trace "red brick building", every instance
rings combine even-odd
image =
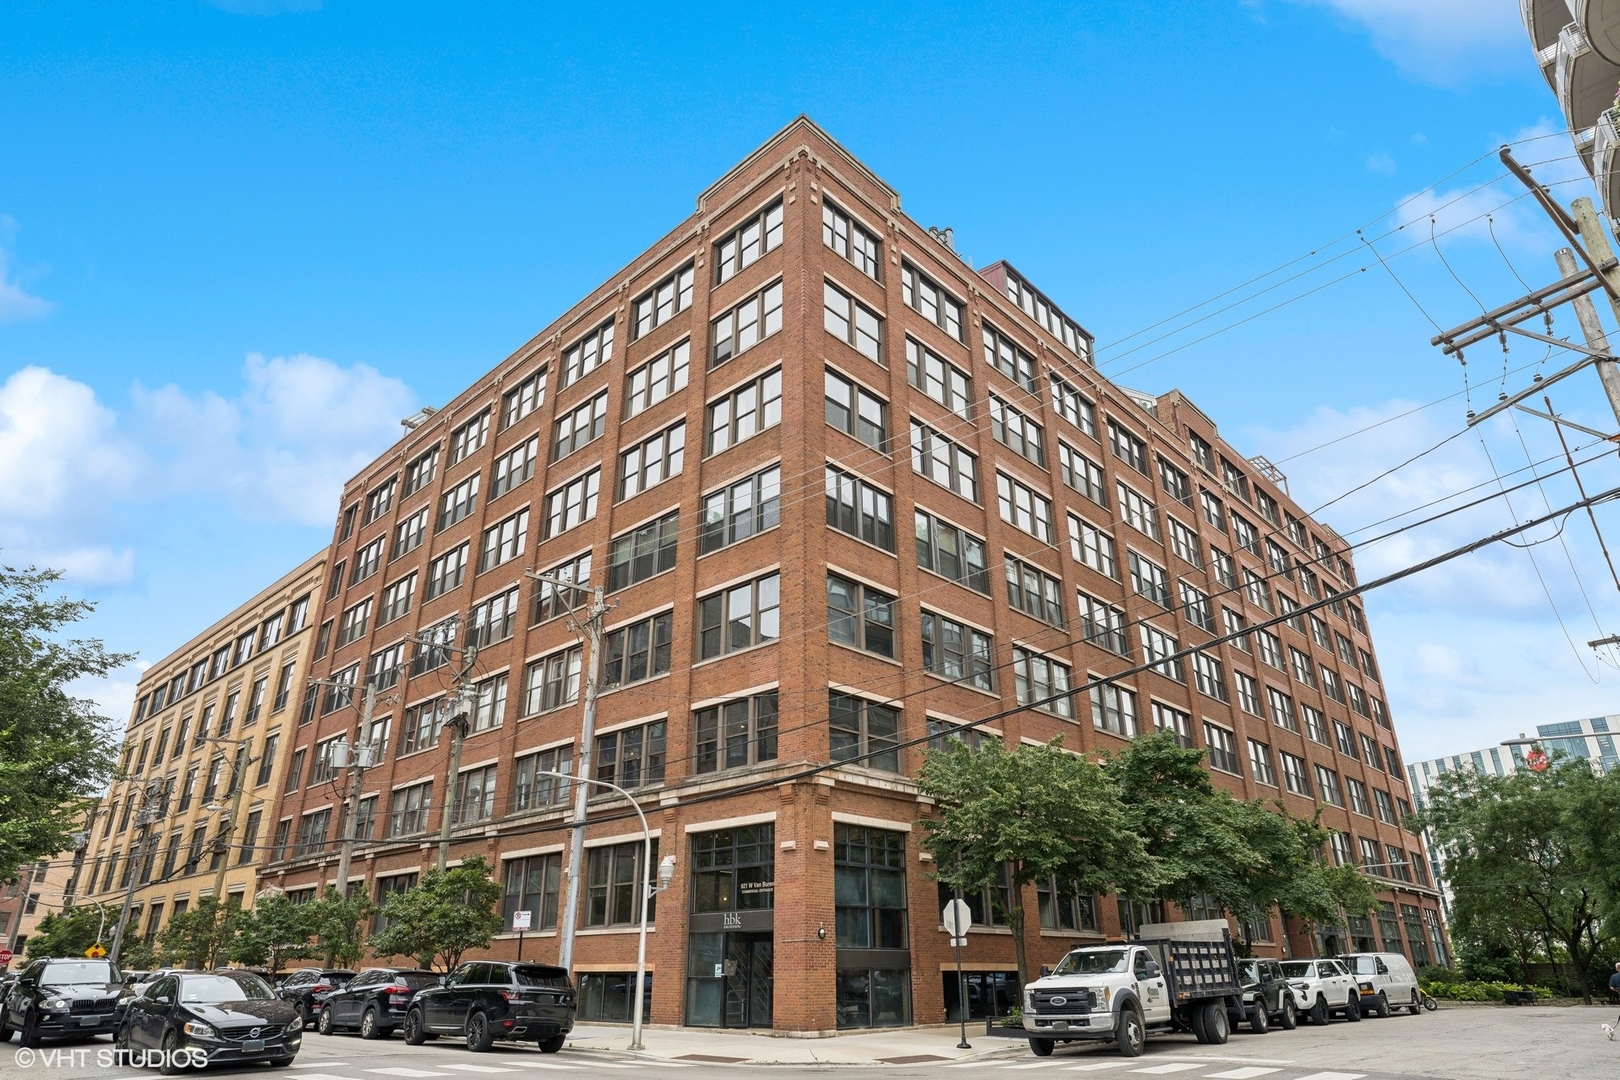
[[[371,733],[358,732],[356,694],[325,687],[307,697],[263,877],[298,892],[335,874],[338,807],[321,746],[335,736],[388,739],[382,764],[365,772],[351,885],[382,897],[433,864],[443,799],[455,800],[453,860],[480,853],[502,869],[507,909],[534,912],[524,956],[554,959],[570,800],[538,770],[566,769],[580,755],[582,650],[565,594],[525,576],[531,570],[607,585],[610,601],[592,772],[638,792],[663,854],[678,859],[673,888],[657,897],[650,943],[652,1022],[812,1030],[942,1021],[957,1005],[938,887],[918,840],[920,739],[1347,589],[1353,574],[1344,542],[1294,505],[1277,470],[1239,455],[1179,392],[1153,397],[1111,385],[1092,368],[1092,337],[1005,262],[976,270],[900,210],[900,196],[811,122],[801,117],[701,194],[693,215],[405,437],[347,486],[332,546],[313,675],[385,690]],[[1289,626],[995,722],[984,732],[1012,743],[1063,737],[1070,748],[1116,748],[1137,731],[1168,725],[1210,754],[1220,784],[1247,797],[1279,797],[1305,815],[1323,802],[1339,856],[1390,880],[1384,944],[1423,956],[1444,945],[1418,839],[1396,824],[1407,795],[1361,604],[1342,600]],[[575,958],[586,1016],[621,1017],[634,957],[640,828],[621,800],[593,796]],[[1116,934],[1149,913],[1053,885],[1028,894],[1031,963],[1051,962],[1076,942]],[[430,641],[477,642],[474,705],[455,791],[444,791],[450,741],[435,725],[460,658]],[[974,1009],[1007,987],[1014,949],[1004,926],[986,925],[969,935]],[[1273,922],[1256,935],[1271,952],[1314,950]],[[491,955],[515,955],[515,935],[504,936]],[[976,898],[982,924],[997,906]]]

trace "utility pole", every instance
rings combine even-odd
[[[30,862],[21,880],[20,893],[16,919],[11,931],[7,947],[9,951],[15,952],[23,921],[27,911],[27,904],[33,882],[34,868],[34,863]]]
[[[151,826],[166,816],[168,796],[167,782],[153,779],[147,783],[143,792],[143,803],[135,821],[141,831],[136,843],[132,846],[126,870],[128,882],[109,957],[115,965],[119,960],[123,938],[132,908],[133,899],[147,854],[147,846],[151,838]]]
[[[74,848],[73,864],[63,898],[63,909],[64,913],[72,910],[79,880],[95,820],[106,808],[99,803],[87,811],[84,829],[77,833],[73,834]]]
[[[223,905],[225,880],[239,816],[243,790],[245,786],[242,772],[259,758],[246,755],[251,739],[227,740],[211,738],[207,742],[224,742],[236,745],[236,754],[232,762],[232,795],[231,802],[221,829],[215,840],[216,850],[222,851],[222,858],[216,871],[213,892],[216,904]]]
[[[447,717],[445,726],[453,729],[449,765],[447,770],[436,867],[442,872],[447,869],[451,834],[454,823],[454,795],[459,776],[460,763],[465,739],[470,725],[469,714],[474,702],[474,696],[468,686],[478,655],[477,641],[470,640],[463,653],[463,663],[455,679],[456,691],[447,700],[445,706]],[[469,620],[468,632],[469,636],[475,631]]]
[[[1620,303],[1616,299],[1616,293],[1620,291],[1620,266],[1616,262],[1607,234],[1590,198],[1583,196],[1572,203],[1573,215],[1586,248],[1606,286],[1605,290],[1616,318],[1620,321]],[[1590,296],[1583,295],[1572,302],[1589,347],[1603,353],[1609,353],[1609,346]],[[1612,410],[1620,421],[1620,371],[1612,358],[1598,358],[1594,364]],[[1575,272],[1576,266],[1573,250],[1564,248],[1555,255],[1560,270],[1566,274]]]
[[[591,753],[594,737],[602,631],[605,616],[612,608],[604,602],[604,588],[599,585],[592,587],[533,572],[526,572],[528,577],[590,597],[590,605],[584,618],[576,621],[576,628],[587,636],[588,658],[584,679],[584,703],[580,746],[576,757],[575,776],[583,780],[591,776]],[[568,862],[561,875],[565,900],[563,916],[559,932],[559,966],[571,970],[579,903],[578,880],[582,874],[588,793],[588,784],[575,784],[573,824]]]
[[[340,812],[340,855],[337,878],[340,896],[347,898],[349,872],[354,844],[357,819],[355,804],[362,782],[364,770],[375,765],[381,750],[369,741],[361,744],[361,737],[369,733],[377,697],[376,687],[368,680],[365,686],[360,724],[352,746],[340,740],[331,749],[340,750],[345,761],[332,763],[347,768]]]

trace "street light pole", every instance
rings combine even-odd
[[[657,893],[668,889],[672,880],[676,861],[673,853],[666,854],[659,864],[659,885],[655,888],[652,883],[652,869],[651,865],[652,839],[646,817],[639,804],[625,789],[613,783],[549,770],[536,770],[535,775],[545,775],[608,788],[618,793],[628,801],[639,818],[644,836],[643,869],[643,895],[641,900],[636,977],[634,989],[632,1050],[643,1050],[641,1035],[643,1024],[646,953],[649,902]]]

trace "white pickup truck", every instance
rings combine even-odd
[[[1024,988],[1023,1021],[1033,1054],[1049,1056],[1058,1042],[1081,1040],[1112,1040],[1124,1056],[1140,1056],[1148,1034],[1192,1031],[1200,1042],[1225,1044],[1229,1034],[1228,1008],[1242,1016],[1242,986],[1227,924],[1221,920],[1143,925],[1139,939],[1121,944],[1075,948],[1049,973]]]

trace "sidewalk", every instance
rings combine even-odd
[[[629,1025],[577,1025],[566,1041],[571,1049],[608,1051],[636,1059],[673,1062],[769,1065],[868,1065],[963,1061],[1027,1053],[1026,1041],[983,1036],[983,1021],[968,1026],[969,1051],[957,1049],[960,1033],[957,1026],[919,1027],[862,1032],[823,1038],[778,1037],[764,1031],[755,1032],[684,1028],[643,1028],[644,1051],[628,1051],[631,1033]]]

